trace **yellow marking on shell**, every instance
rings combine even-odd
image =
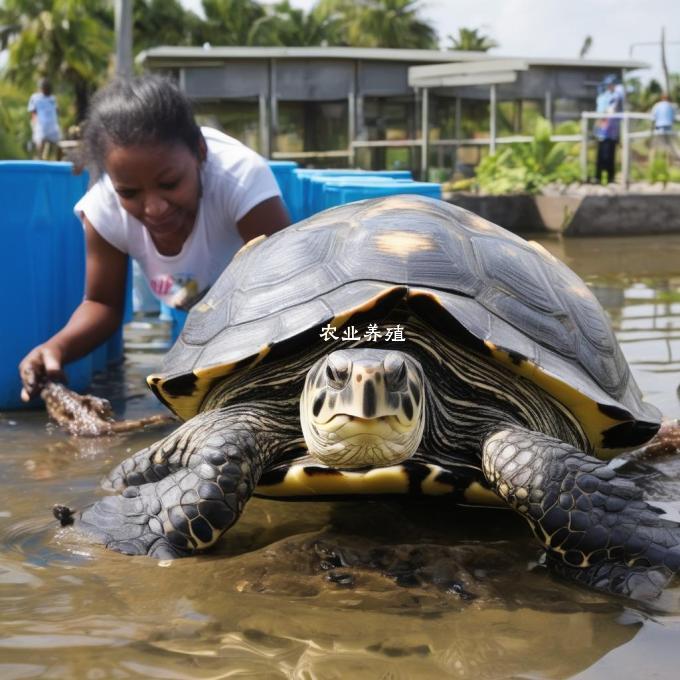
[[[551,262],[557,263],[558,259],[551,253],[541,244],[532,240],[526,241],[529,246]]]
[[[233,371],[238,362],[232,362],[223,364],[217,364],[204,368],[194,370],[193,374],[196,378],[191,395],[174,396],[168,393],[165,389],[166,380],[162,375],[153,374],[147,377],[147,384],[155,383],[156,388],[166,403],[170,405],[174,413],[183,420],[187,420],[200,412],[202,403],[212,383],[216,379],[225,377]],[[257,355],[253,358],[249,364],[250,368],[260,363],[270,351],[270,346],[266,345],[261,348]]]
[[[466,502],[475,505],[502,507],[507,507],[507,503],[494,492],[476,481],[472,481],[463,492],[463,497]]]
[[[485,232],[496,233],[500,230],[499,226],[489,221],[474,213],[468,213],[467,217],[472,226],[477,230]]]
[[[392,255],[407,255],[412,252],[419,251],[434,250],[436,246],[430,235],[401,230],[395,230],[388,232],[383,232],[376,235],[374,239],[377,249],[382,252]]]
[[[384,215],[393,211],[412,210],[422,211],[426,200],[419,196],[404,194],[397,194],[376,202],[365,209],[357,216],[362,222],[376,215]]]
[[[422,492],[426,495],[431,496],[436,496],[450,494],[454,491],[454,486],[448,483],[443,482],[436,479],[441,473],[445,471],[442,467],[430,464],[427,465],[430,471],[428,475],[421,483]]]
[[[338,471],[327,474],[323,472],[309,474],[305,465],[292,465],[287,472],[285,477],[279,484],[268,486],[258,486],[255,491],[258,495],[270,497],[308,496],[321,495],[334,496],[355,495],[407,494],[409,487],[409,475],[401,465],[373,469],[366,471]]]
[[[410,288],[408,294],[408,299],[419,297],[428,297],[439,305],[443,307],[443,302],[440,296],[430,290],[414,288]]]
[[[390,294],[400,286],[391,286],[368,300],[364,303],[358,306],[338,314],[330,321],[330,325],[334,328],[339,329],[357,314],[369,311],[375,307],[381,300]]]
[[[268,237],[264,234],[260,234],[259,236],[255,237],[244,243],[234,256],[234,258],[238,257],[245,253],[245,252],[266,239]]]
[[[210,298],[203,301],[197,305],[192,308],[192,312],[194,310],[203,313],[211,311],[217,308],[217,302]]]
[[[583,283],[575,283],[566,288],[569,292],[581,298],[588,299],[590,300],[594,298],[592,291]]]
[[[612,418],[600,411],[596,402],[563,381],[549,374],[527,358],[517,363],[512,360],[508,352],[497,347],[489,341],[484,341],[495,360],[516,374],[529,380],[557,399],[575,415],[592,445],[596,456],[605,460],[610,459],[622,451],[618,449],[602,449],[602,433],[612,427],[623,422]]]

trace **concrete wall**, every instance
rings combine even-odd
[[[600,196],[581,196],[577,195],[545,196],[514,195],[506,196],[480,196],[461,194],[453,194],[446,198],[451,203],[472,211],[493,222],[515,233],[526,234],[547,232],[562,233],[566,236],[612,236],[680,233],[680,194],[635,194]]]

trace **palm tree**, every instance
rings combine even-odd
[[[471,51],[486,52],[491,49],[498,47],[498,43],[489,37],[479,33],[479,29],[470,29],[462,27],[458,29],[458,36],[449,35],[448,39],[450,43],[448,50]]]
[[[206,16],[206,20],[200,31],[201,42],[208,42],[215,45],[247,46],[255,44],[254,39],[259,20],[265,16],[265,11],[263,7],[253,0],[203,0],[203,8]]]
[[[194,13],[185,9],[179,0],[136,0],[133,4],[133,21],[134,25],[133,36],[134,44],[133,48],[135,53],[153,46],[162,45],[190,45],[199,43],[202,20]]]
[[[312,46],[341,44],[341,23],[339,15],[331,10],[327,11],[314,6],[310,12],[293,8],[288,0],[283,0],[272,6],[265,16],[258,20],[253,28],[252,36],[254,44],[272,46]]]
[[[68,87],[73,97],[77,121],[85,118],[89,97],[106,76],[113,45],[112,19],[109,5],[103,0],[5,0],[0,15],[0,24],[7,26],[15,26],[15,30],[7,38],[9,56],[6,73],[12,82],[29,87],[33,86],[39,77],[49,77],[58,88]]]
[[[437,47],[437,33],[429,23],[419,18],[420,7],[419,0],[320,0],[315,9],[328,13],[334,13],[342,17],[343,33],[342,42],[347,45],[357,47],[408,48],[417,49],[433,49]]]

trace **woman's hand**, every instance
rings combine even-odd
[[[31,350],[21,362],[19,366],[19,371],[23,387],[21,393],[21,399],[26,402],[38,395],[45,383],[49,380],[60,382],[65,382],[66,377],[62,367],[63,363],[61,350],[54,345],[42,344]]]

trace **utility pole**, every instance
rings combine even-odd
[[[115,73],[117,77],[127,79],[131,78],[133,74],[132,33],[133,24],[132,19],[132,0],[115,0],[114,5],[115,39],[116,48],[115,61]]]
[[[666,54],[665,27],[662,27],[661,32],[661,39],[660,43],[661,47],[661,64],[664,76],[665,88],[665,92],[670,95],[670,81],[667,63]]]

